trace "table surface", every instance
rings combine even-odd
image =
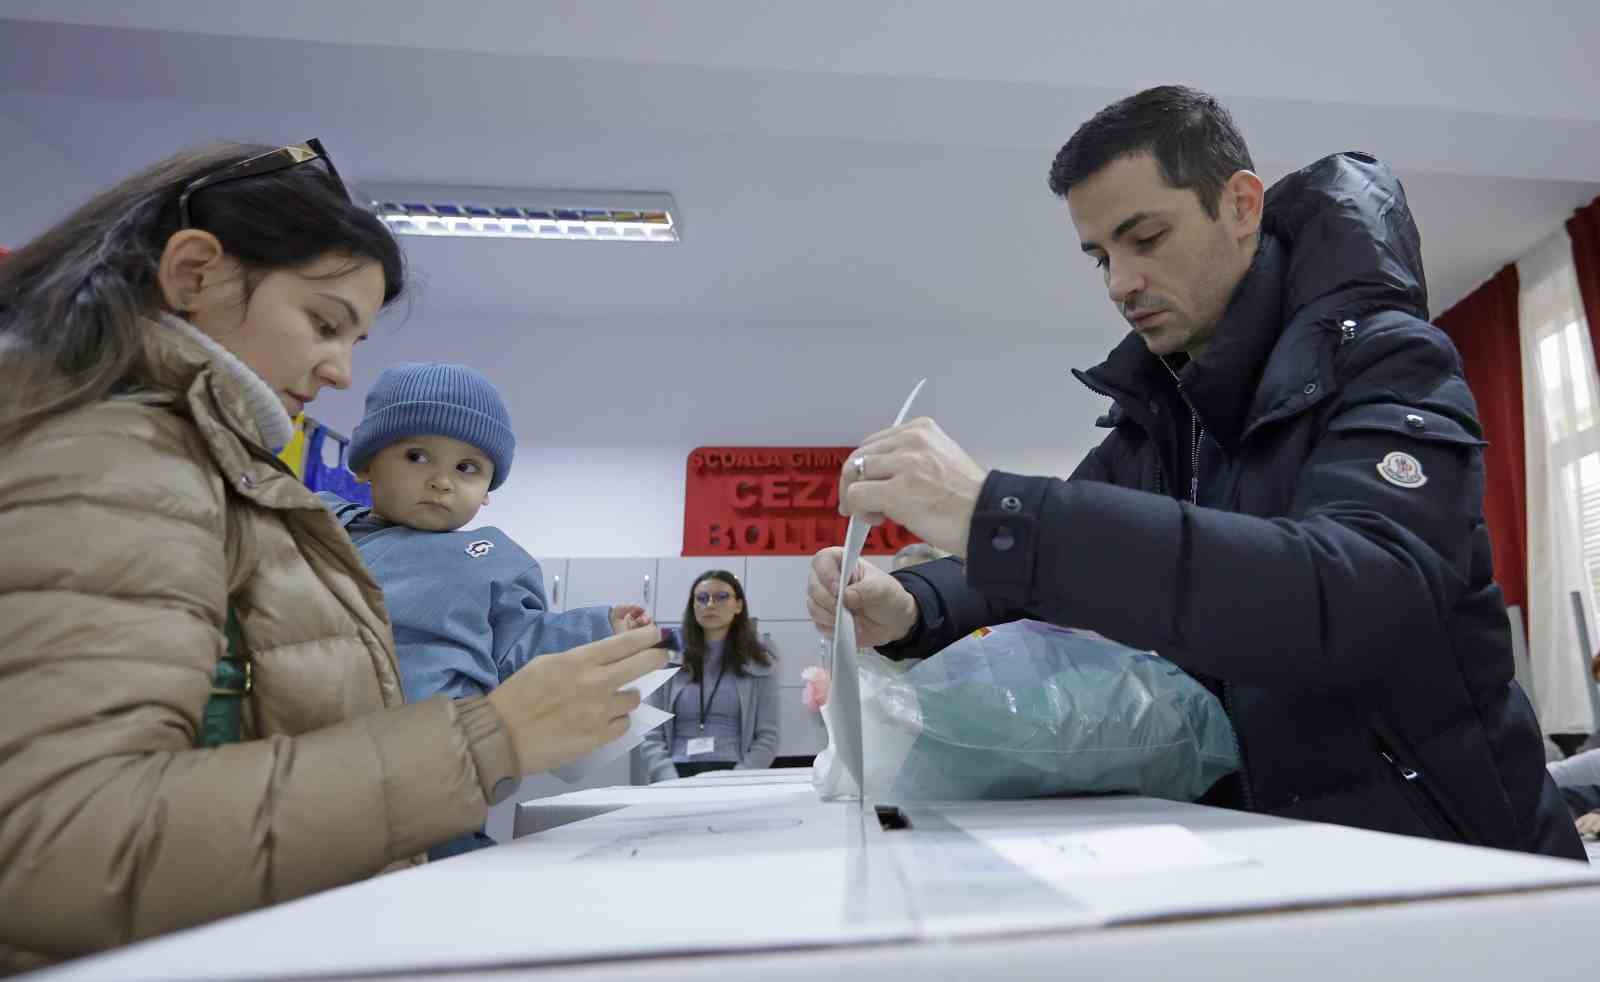
[[[736,964],[739,977],[829,976],[840,971],[966,979],[1002,963],[1009,977],[1060,977],[1063,964],[1118,977],[1285,977],[1297,956],[1301,977],[1342,978],[1365,958],[1388,958],[1383,971],[1415,961],[1419,977],[1504,979],[1508,964],[1520,975],[1593,970],[1591,926],[1600,904],[1600,878],[1584,864],[1127,796],[903,805],[908,828],[886,829],[871,807],[819,800],[803,772],[716,772],[643,788],[596,789],[526,804],[536,809],[599,807],[614,810],[455,859],[385,876],[62,966],[47,976],[84,979],[321,978],[399,973],[435,974],[536,971],[540,978],[725,978]],[[1504,929],[1520,924],[1548,941],[1511,960]]]

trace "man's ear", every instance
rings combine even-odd
[[[193,311],[205,305],[227,271],[226,253],[217,237],[203,230],[185,229],[175,233],[169,238],[158,263],[157,279],[165,306],[175,312]]]
[[[490,503],[490,496],[487,492],[483,498],[480,507],[487,507]]]
[[[1255,234],[1260,228],[1263,214],[1265,187],[1259,176],[1248,170],[1239,170],[1234,173],[1225,184],[1219,202],[1219,217],[1230,224],[1235,237],[1242,238]]]
[[[366,469],[361,469],[353,472],[357,480],[361,483],[370,484],[370,472]]]

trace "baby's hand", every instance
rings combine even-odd
[[[650,617],[641,606],[633,604],[621,604],[611,608],[609,615],[610,624],[613,634],[618,634],[648,625],[652,622]]]

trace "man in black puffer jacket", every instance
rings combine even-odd
[[[924,657],[978,627],[1026,617],[1084,628],[1162,654],[1217,691],[1237,731],[1244,767],[1205,800],[1285,816],[1580,859],[1585,853],[1545,763],[1532,705],[1514,681],[1509,630],[1482,514],[1482,429],[1453,344],[1428,322],[1419,240],[1400,183],[1386,165],[1357,152],[1320,159],[1265,191],[1229,113],[1207,95],[1171,85],[1142,93],[1097,113],[1059,153],[1050,187],[1065,200],[1086,254],[1104,269],[1110,297],[1134,330],[1081,381],[1113,402],[1100,424],[1110,431],[1068,481],[983,471],[928,419],[870,436],[843,470],[842,510],[884,514],[957,556],[886,575],[866,568],[847,595],[861,641],[893,657]],[[819,627],[831,631],[840,550],[817,555],[807,597]]]

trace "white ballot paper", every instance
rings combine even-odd
[[[844,605],[844,591],[850,583],[871,526],[859,516],[853,516],[848,524],[836,611],[834,638],[829,668],[831,679],[828,698],[833,729],[830,736],[838,757],[857,787],[864,789],[864,757],[857,648],[852,619]],[[892,425],[901,425],[925,382],[925,377],[910,391]]]
[[[576,783],[599,767],[613,760],[642,743],[645,734],[673,717],[671,713],[643,702],[628,717],[629,725],[625,734],[578,759],[551,772],[569,783]],[[632,689],[638,691],[642,701],[663,685],[681,669],[675,666],[650,672],[622,687],[621,691]]]
[[[1044,836],[997,836],[986,840],[986,844],[1016,866],[1054,886],[1070,888],[1084,877],[1100,876],[1117,877],[1169,874],[1173,872],[1254,863],[1248,856],[1222,851],[1180,824],[1165,823]]]

